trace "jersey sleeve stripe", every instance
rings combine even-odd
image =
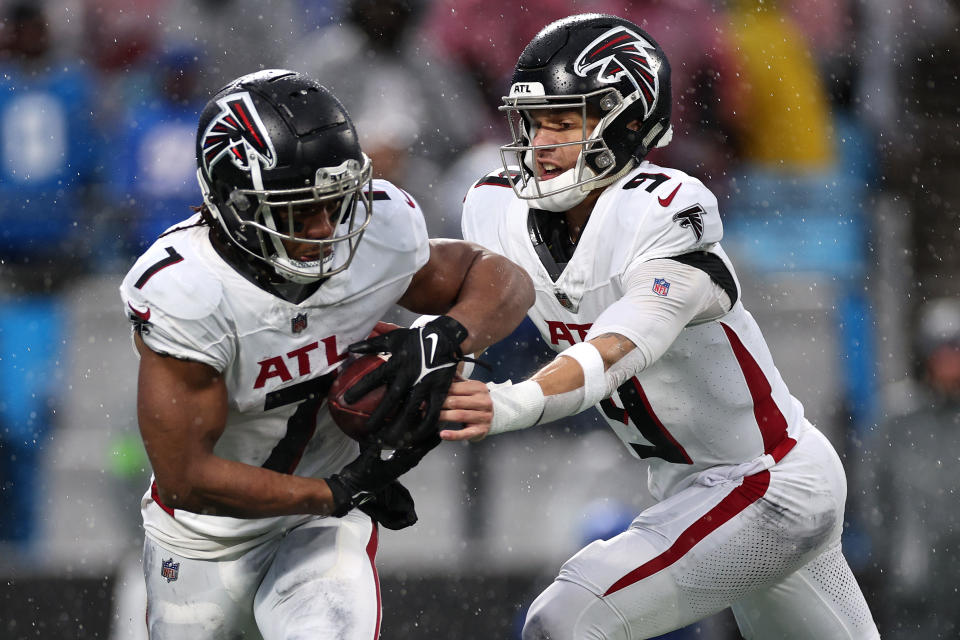
[[[172,247],[166,247],[167,257],[155,263],[144,272],[134,285],[135,289],[141,289],[147,282],[151,278],[160,271],[165,268],[183,261],[183,257]]]
[[[619,579],[604,592],[604,598],[660,571],[676,562],[707,536],[758,500],[766,493],[770,479],[770,472],[765,470],[756,474],[745,477],[741,485],[735,488],[716,505],[680,534],[676,541],[664,552],[631,571]]]
[[[511,181],[505,177],[488,176],[478,181],[474,186],[474,188],[490,185],[492,186],[511,187],[512,185]]]

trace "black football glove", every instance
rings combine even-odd
[[[350,345],[347,350],[355,354],[391,353],[386,363],[361,378],[345,395],[346,402],[354,402],[376,387],[386,385],[384,397],[367,422],[372,434],[372,442],[383,447],[401,447],[407,444],[416,443],[438,432],[437,421],[444,401],[456,373],[457,365],[464,358],[460,346],[469,333],[457,320],[447,316],[439,316],[421,327],[397,330]]]
[[[330,515],[341,518],[352,509],[374,499],[376,494],[400,476],[416,466],[423,457],[440,443],[439,435],[435,434],[421,442],[396,449],[389,458],[382,459],[380,446],[362,446],[360,455],[338,473],[326,479],[334,500],[334,507]]]
[[[418,519],[413,498],[408,490],[399,481],[395,479],[373,494],[372,499],[361,504],[358,508],[384,527],[393,530],[399,530],[411,526],[416,523]]]

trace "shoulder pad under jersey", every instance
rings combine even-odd
[[[389,207],[403,205],[410,209],[420,211],[419,205],[413,197],[406,191],[394,184],[384,179],[375,179],[372,183],[372,194],[375,212],[381,203]]]
[[[373,181],[373,217],[364,235],[361,246],[365,243],[378,244],[392,247],[401,252],[417,250],[427,237],[423,211],[417,202],[408,192],[386,180],[378,179]]]
[[[679,170],[663,168],[646,162],[609,188],[612,192],[597,205],[607,207],[617,229],[610,231],[620,237],[633,237],[633,243],[625,262],[641,257],[645,260],[679,255],[708,248],[721,240],[723,231],[716,198],[701,181]]]
[[[125,277],[121,285],[122,296],[135,312],[147,309],[151,313],[161,313],[172,318],[187,320],[201,319],[211,314],[220,303],[223,285],[219,277],[208,266],[208,262],[197,255],[198,244],[208,241],[202,236],[208,232],[204,226],[162,237],[140,257]]]
[[[461,232],[464,239],[478,243],[492,250],[499,252],[500,220],[507,215],[508,209],[520,202],[513,190],[508,173],[502,167],[491,172],[473,184],[465,195],[461,220]]]
[[[511,179],[515,179],[519,174],[519,170],[513,167],[508,171],[501,167],[490,172],[474,183],[472,189],[483,187],[504,187],[512,190]]]

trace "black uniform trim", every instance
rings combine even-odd
[[[519,177],[519,171],[502,171],[497,175],[488,175],[483,177],[474,184],[472,188],[476,188],[487,185],[513,188],[513,181]]]
[[[719,286],[727,293],[732,307],[738,300],[738,290],[733,276],[724,262],[718,255],[705,251],[697,251],[668,258],[696,268],[704,272]]]
[[[648,407],[642,387],[635,377],[620,385],[617,391],[624,408],[617,407],[610,396],[599,403],[602,411],[609,419],[629,424],[631,420],[634,425],[650,444],[628,443],[641,459],[657,457],[676,464],[693,464],[688,454],[672,437]]]
[[[530,209],[528,215],[528,235],[541,262],[554,282],[558,279],[574,253],[576,246],[570,239],[565,217],[561,214],[535,209]]]
[[[172,247],[166,247],[167,257],[160,260],[149,267],[136,282],[134,286],[137,289],[142,289],[145,284],[157,273],[165,268],[183,261],[183,257]]]
[[[475,184],[474,188],[487,185],[505,187],[512,187],[511,181],[505,177],[489,176],[482,179]]]

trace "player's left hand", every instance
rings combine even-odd
[[[373,435],[373,442],[384,447],[396,447],[419,441],[437,432],[437,423],[445,397],[456,372],[458,363],[463,359],[461,344],[468,336],[468,330],[452,317],[440,316],[420,327],[396,330],[350,345],[347,350],[355,354],[391,353],[388,361],[359,380],[345,395],[346,402],[354,402],[371,390],[382,385],[387,385],[384,397],[367,422]]]
[[[372,499],[360,505],[359,509],[383,526],[392,530],[399,530],[411,526],[417,522],[418,518],[415,508],[415,503],[409,491],[398,481],[394,480],[378,491],[374,492]]]
[[[361,451],[357,458],[343,468],[340,472],[325,479],[333,498],[333,503],[330,515],[341,518],[352,509],[370,501],[378,493],[399,477],[417,465],[424,456],[441,442],[440,436],[434,434],[421,441],[397,449],[386,459],[382,458],[380,447],[372,445],[361,445]]]
[[[459,441],[465,440],[478,441],[484,438],[489,431],[492,422],[494,407],[489,388],[485,383],[475,380],[469,380],[461,382],[454,382],[450,387],[439,418],[442,422],[459,423],[463,425],[460,429],[442,429],[439,434],[442,440]]]

